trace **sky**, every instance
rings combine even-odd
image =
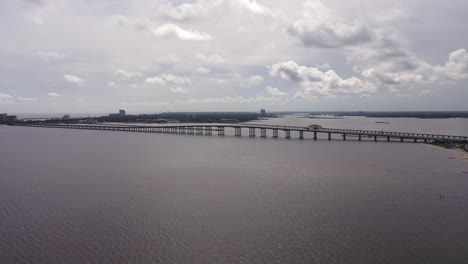
[[[120,108],[132,112],[193,111],[258,111],[261,107],[271,111],[425,111],[468,110],[468,8],[468,1],[386,0],[196,0],[192,1],[166,0],[0,0],[0,112],[25,113],[67,112],[74,113],[115,112]]]

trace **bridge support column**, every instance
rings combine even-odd
[[[218,136],[224,136],[225,128],[223,127],[218,127]]]
[[[255,133],[256,131],[255,130],[257,129],[253,128],[249,128],[249,137],[255,137],[256,136]]]
[[[207,126],[206,128],[205,126],[205,135],[207,135],[211,136],[212,134],[212,127],[211,126]]]
[[[415,137],[414,142],[417,143],[417,138],[416,139]]]
[[[198,135],[202,135],[203,133],[203,127],[196,127],[196,134]]]
[[[316,140],[317,140],[317,132],[316,131],[312,132],[314,133],[313,139]]]
[[[400,139],[400,142],[403,142],[404,140],[404,138],[402,136]]]
[[[424,139],[424,143],[427,143],[427,139]]]
[[[188,134],[194,134],[195,130],[194,132],[195,128],[193,127],[188,127]]]
[[[374,136],[374,141],[377,141],[377,136]]]
[[[358,137],[358,141],[361,141],[362,139],[362,137],[359,133]]]
[[[390,136],[387,136],[387,142],[390,142]]]
[[[261,137],[266,137],[266,128],[262,128],[260,129],[261,135]]]
[[[241,134],[241,128],[240,127],[236,127],[235,130],[235,136],[239,136],[240,138]]]
[[[328,140],[331,140],[331,133],[328,133]]]
[[[273,129],[273,138],[278,138],[278,129]]]
[[[303,135],[303,131],[299,131],[299,139],[303,139],[304,138]]]
[[[343,139],[345,142],[346,138],[346,134],[343,134]]]
[[[286,134],[285,138],[290,139],[290,130],[285,130]]]

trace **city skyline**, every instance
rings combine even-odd
[[[70,112],[111,112],[117,109],[126,109],[131,112],[194,111],[257,111],[262,108],[273,111],[324,111],[467,110],[468,59],[466,26],[468,19],[463,13],[468,7],[466,1],[452,1],[448,4],[423,1],[307,1],[303,0],[283,1],[218,0],[206,1],[98,1],[28,0],[17,1],[7,0],[0,11],[0,32],[5,39],[0,44],[0,112]]]

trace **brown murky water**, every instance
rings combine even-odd
[[[452,153],[422,144],[343,141],[247,138],[91,131],[0,126],[0,263],[464,263],[468,258],[468,173],[468,162],[450,158]],[[292,118],[269,122],[316,123],[321,122]]]

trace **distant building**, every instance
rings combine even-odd
[[[260,112],[261,116],[265,116],[266,114],[266,110],[265,109],[261,109]]]
[[[119,110],[119,113],[110,113],[109,116],[112,117],[126,116],[126,114],[125,110],[121,110],[123,109]]]
[[[17,121],[17,116],[15,115],[7,115],[6,113],[4,114],[0,114],[0,123],[4,123],[15,122]]]
[[[71,119],[70,115],[64,115],[62,119],[65,120],[70,120]]]

